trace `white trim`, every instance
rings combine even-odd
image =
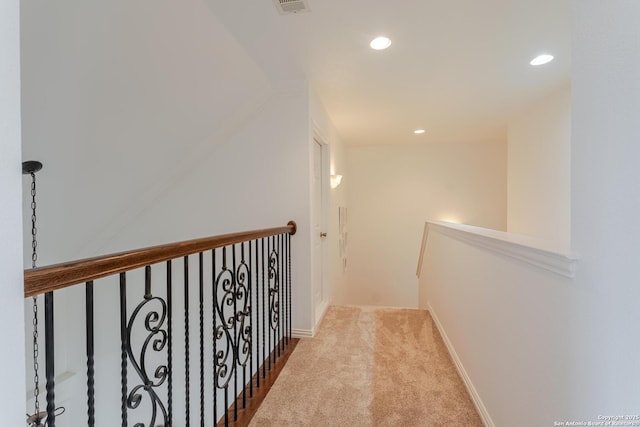
[[[321,145],[329,145],[329,139],[325,132],[313,118],[311,118],[312,134],[312,138],[313,140],[317,140]]]
[[[570,278],[574,278],[578,258],[575,254],[569,253],[552,247],[552,242],[541,240],[526,236],[466,225],[434,221],[428,221],[425,228],[421,253],[423,253],[426,246],[427,236],[430,229],[444,235],[481,248],[528,263],[533,266]],[[418,268],[418,277],[419,277],[422,259],[420,258]]]
[[[424,257],[424,253],[426,248],[426,244],[428,235],[429,228],[429,224],[428,221],[425,225],[424,229],[423,234],[419,256],[416,274],[416,275],[419,279],[421,275],[423,261]]]
[[[292,329],[292,337],[295,338],[313,338],[315,334],[314,335],[314,331],[310,330],[302,329]]]
[[[428,310],[447,348],[450,355],[456,366],[458,372],[463,381],[478,412],[483,422],[486,427],[496,427],[480,396],[472,382],[445,331],[430,303],[427,303]]]

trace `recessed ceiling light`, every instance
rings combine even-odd
[[[423,129],[418,129],[414,131],[414,134],[424,134],[425,132],[425,130]]]
[[[554,56],[547,54],[542,54],[531,60],[530,64],[534,66],[537,66],[545,64],[553,60]]]
[[[383,50],[387,48],[391,45],[391,41],[389,38],[382,36],[378,37],[377,37],[370,42],[370,47],[375,50]]]

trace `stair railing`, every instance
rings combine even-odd
[[[65,425],[111,425],[115,415],[122,426],[227,425],[238,420],[254,395],[254,389],[264,389],[271,370],[278,370],[297,340],[291,338],[292,323],[291,237],[296,231],[296,224],[292,220],[287,226],[224,235],[163,245],[27,270],[24,274],[25,298],[43,294],[48,308],[45,323],[47,426],[54,427],[56,419],[55,358],[58,352],[53,337],[65,332],[54,329],[54,298],[63,289],[76,289],[84,283],[84,338],[65,339],[65,354],[81,352],[86,364],[86,403],[70,405],[85,408],[86,414],[71,410],[66,403]],[[101,379],[106,389],[114,390],[115,378],[99,373],[97,366],[118,365],[119,407],[109,407],[114,400],[107,390],[101,391]],[[56,314],[56,318],[77,310],[63,294],[55,307],[64,312]],[[119,327],[119,342],[107,342],[108,333],[95,325],[107,328],[110,323]],[[111,293],[115,307],[106,307],[108,301],[95,296],[96,291]]]

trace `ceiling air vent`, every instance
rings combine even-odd
[[[300,13],[309,12],[310,10],[307,4],[307,0],[273,0],[280,14],[295,14]]]

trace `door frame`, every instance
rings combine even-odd
[[[321,263],[320,267],[321,275],[321,290],[322,300],[316,302],[315,289],[312,290],[311,295],[313,311],[313,328],[315,332],[325,314],[331,299],[331,283],[329,279],[328,256],[329,258],[328,241],[334,237],[328,232],[329,223],[328,218],[329,206],[330,202],[329,193],[330,157],[328,140],[314,122],[313,127],[313,132],[310,145],[312,166],[314,161],[314,144],[319,144],[321,151],[321,184],[322,196],[320,214],[320,225],[322,230],[328,233],[328,237],[321,241]],[[312,208],[312,225],[316,214]],[[312,256],[311,263],[316,263],[319,261]],[[315,173],[312,167],[311,174]],[[310,230],[313,234],[313,225]],[[313,182],[313,174],[311,177]]]

